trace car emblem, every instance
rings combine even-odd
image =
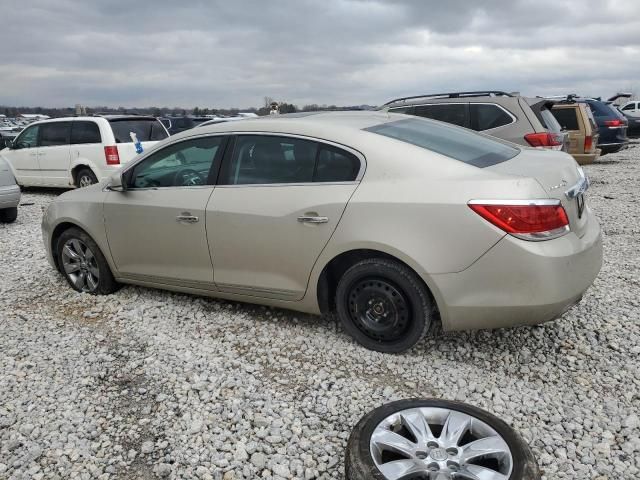
[[[552,190],[556,189],[561,188],[567,185],[567,181],[563,179],[562,179],[560,184],[553,186],[549,187],[550,190]]]

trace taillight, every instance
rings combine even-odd
[[[469,207],[483,218],[502,230],[518,238],[535,241],[552,239],[563,235],[569,231],[569,221],[566,213],[559,200],[547,200],[487,201],[478,200],[469,202]]]
[[[105,146],[104,149],[106,161],[107,165],[119,165],[120,161],[117,146]]]
[[[584,150],[585,152],[589,152],[592,148],[593,144],[593,137],[591,136],[585,136],[584,145]]]
[[[604,123],[605,126],[614,128],[618,128],[626,125],[626,120],[616,119],[614,120],[605,120]]]
[[[525,140],[533,147],[538,147],[556,149],[560,149],[563,145],[563,135],[558,133],[544,132],[542,133],[529,133],[524,136]]]

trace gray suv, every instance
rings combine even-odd
[[[425,117],[453,124],[491,135],[521,145],[559,150],[566,150],[566,135],[550,110],[554,102],[547,99],[525,97],[500,91],[477,91],[475,92],[459,92],[423,95],[399,98],[387,103],[380,108],[388,111]]]

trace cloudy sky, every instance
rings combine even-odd
[[[484,0],[480,1],[454,0],[249,0],[245,1],[163,0],[0,0],[0,105],[69,106],[74,104],[119,106],[244,107],[261,105],[265,96],[297,104],[379,104],[395,96],[467,89],[500,89],[534,95],[574,92],[586,95],[607,95],[622,89],[640,91],[640,1],[634,0]]]

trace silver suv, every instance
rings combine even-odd
[[[500,91],[478,91],[474,92],[458,92],[422,95],[399,98],[387,103],[380,108],[390,111],[425,117],[453,124],[491,135],[521,145],[566,151],[566,135],[550,110],[554,102],[547,99],[525,97]]]

